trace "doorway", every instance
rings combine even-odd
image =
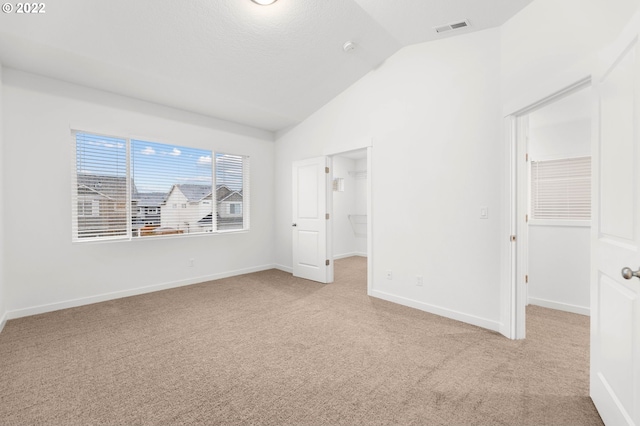
[[[356,150],[334,154],[332,158],[332,222],[333,250],[335,273],[340,274],[341,263],[352,263],[369,264],[369,253],[370,228],[369,207],[369,157],[367,147]],[[367,283],[367,293],[369,288],[368,281],[369,276],[368,267],[359,269],[367,271],[366,276],[361,278]]]
[[[523,339],[526,334],[526,306],[530,304],[585,315],[589,315],[590,270],[591,142],[591,102],[590,79],[585,79],[510,116],[513,125],[512,140],[513,163],[512,212],[516,238],[512,279],[512,338]]]
[[[590,280],[591,178],[591,95],[589,88],[583,88],[528,114],[528,197],[527,304],[585,315],[589,316]]]

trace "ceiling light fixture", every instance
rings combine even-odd
[[[278,0],[251,0],[255,3],[260,5],[264,5],[264,6],[273,4],[274,3]]]

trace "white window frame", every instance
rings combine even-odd
[[[242,233],[250,230],[249,221],[249,187],[250,183],[249,168],[249,156],[238,154],[222,153],[211,149],[211,157],[214,158],[218,154],[232,155],[242,157],[243,201],[236,204],[241,204],[243,223],[243,228],[218,230],[215,218],[217,214],[217,202],[203,201],[203,204],[212,206],[212,229],[203,232],[169,235],[161,235],[149,237],[141,237],[131,228],[135,214],[132,207],[131,190],[127,191],[126,209],[127,223],[127,235],[117,236],[105,236],[81,237],[78,227],[78,218],[87,217],[100,217],[99,200],[92,199],[91,215],[85,215],[86,211],[84,204],[81,213],[77,203],[86,203],[90,200],[77,194],[78,182],[77,155],[76,151],[78,134],[85,134],[98,137],[113,138],[121,139],[126,141],[126,187],[131,189],[132,176],[130,152],[133,140],[144,141],[139,138],[102,134],[94,132],[75,129],[70,132],[73,146],[72,155],[72,164],[73,168],[72,179],[72,242],[77,243],[83,243],[113,241],[124,241],[143,240],[159,238],[194,237],[205,235],[228,233]],[[215,161],[212,161],[212,196],[214,198],[217,186],[215,170]],[[173,203],[171,208],[178,208],[178,203]],[[187,208],[182,202],[180,208]],[[177,146],[179,144],[169,144]],[[160,211],[157,207],[155,210]]]
[[[215,159],[217,155],[227,155],[238,156],[242,158],[242,177],[243,181],[242,186],[242,208],[242,221],[243,227],[240,229],[216,229],[216,233],[242,232],[250,229],[250,157],[246,155],[236,154],[226,152],[218,151],[213,153],[213,158]],[[217,196],[215,199],[216,200],[214,208],[214,217],[217,217],[219,212],[218,209],[221,203],[217,201]],[[216,173],[215,162],[214,160],[214,174]],[[216,190],[217,188],[217,182],[216,184]]]

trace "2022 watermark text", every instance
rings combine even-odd
[[[42,14],[46,13],[46,7],[45,3],[7,3],[2,4],[2,11],[6,14],[14,13],[19,14]]]

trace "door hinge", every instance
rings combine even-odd
[[[327,175],[330,171],[329,167],[325,167],[325,172]]]
[[[528,277],[528,275],[525,275],[525,283],[528,283],[529,282]]]
[[[525,158],[526,162],[530,161],[529,160],[529,156],[528,153],[526,153]]]
[[[525,216],[525,220],[528,224],[528,214],[526,214]]]
[[[326,266],[329,266],[330,264],[330,260],[327,259],[325,263]]]
[[[516,235],[512,235],[511,234],[510,239],[511,242],[515,242],[516,240]]]
[[[330,214],[328,213],[326,213],[325,218],[328,220],[330,218]]]

